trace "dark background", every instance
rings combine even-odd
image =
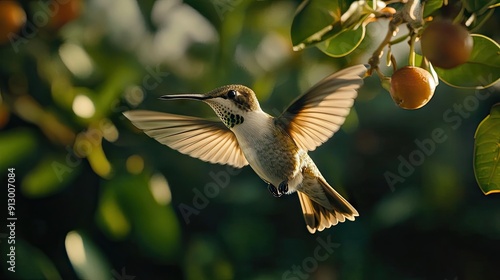
[[[498,194],[485,196],[478,187],[473,174],[473,149],[475,128],[499,100],[499,87],[479,91],[453,88],[441,83],[429,104],[414,112],[398,108],[375,76],[367,78],[356,103],[342,130],[310,155],[326,179],[359,210],[360,216],[353,222],[347,222],[313,235],[307,233],[296,194],[274,199],[267,190],[265,183],[247,166],[240,171],[194,159],[163,146],[134,128],[120,113],[135,108],[208,117],[215,116],[205,104],[186,101],[164,102],[156,98],[164,94],[207,91],[224,84],[237,83],[253,87],[265,112],[277,115],[298,95],[323,77],[346,66],[366,62],[385,31],[386,20],[369,26],[368,36],[356,51],[344,58],[330,58],[315,48],[293,53],[289,33],[294,13],[300,1],[123,1],[84,1],[74,20],[61,27],[44,24],[43,18],[57,17],[35,0],[22,2],[33,28],[22,30],[20,42],[0,46],[0,173],[6,186],[8,168],[15,168],[16,188],[16,274],[7,271],[6,261],[2,262],[2,279],[307,279],[496,279],[500,279],[500,198]],[[444,132],[447,139],[424,154],[415,142],[431,138],[435,129]],[[498,42],[498,14],[488,21],[481,31]],[[228,180],[207,197],[205,187],[217,182],[212,173]],[[403,42],[396,57],[402,61],[407,59],[408,46]],[[7,238],[0,238],[3,261],[8,253]],[[407,160],[412,166],[412,171],[404,174],[397,170]],[[389,173],[402,177],[392,185],[385,179]],[[181,209],[194,211],[187,224]],[[90,100],[95,110],[87,116],[86,102]],[[463,106],[466,114],[460,115],[456,106]],[[465,98],[479,94],[487,99]],[[8,231],[2,226],[2,237],[7,237]],[[324,242],[335,243],[327,249]],[[32,22],[35,14],[39,24]],[[8,213],[4,206],[2,218]]]

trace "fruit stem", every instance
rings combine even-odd
[[[391,45],[388,45],[387,49],[386,60],[386,64],[387,66],[391,66],[392,59],[391,61],[392,52]]]
[[[396,39],[394,42],[391,42],[391,38],[397,34],[398,30],[398,26],[403,23],[407,23],[411,31],[412,31],[411,36],[414,36],[413,41],[414,43],[416,36],[413,34],[417,33],[414,31],[421,28],[423,24],[423,7],[420,2],[420,0],[408,0],[404,1],[400,1],[404,3],[404,7],[395,13],[392,18],[389,22],[389,27],[386,35],[384,39],[373,53],[371,57],[368,62],[371,67],[368,71],[368,75],[372,75],[373,70],[377,70],[380,62],[380,58],[386,45],[391,44],[398,43],[406,38],[406,37]],[[411,44],[411,49],[414,54],[413,48],[413,44]],[[410,58],[414,65],[414,56],[413,59]]]
[[[402,42],[408,38],[410,34],[408,33],[409,34],[404,35],[389,42],[389,45],[394,45],[399,43]]]
[[[415,66],[415,42],[417,37],[417,33],[416,32],[412,30],[411,33],[409,43],[410,47],[409,54],[409,65],[411,66]]]
[[[390,57],[393,68],[393,73],[397,71],[398,67],[397,69],[397,63],[395,58],[391,53],[391,57]]]
[[[368,73],[370,75],[372,74],[373,70],[377,70],[384,47],[389,44],[391,39],[397,31],[400,24],[403,23],[403,19],[399,13],[396,13],[393,18],[389,23],[389,27],[385,37],[381,43],[378,47],[373,53],[371,57],[368,62],[369,63],[371,67]]]
[[[380,70],[381,69],[377,69],[379,68],[375,69],[375,70],[381,82],[382,87],[388,91],[390,94],[391,88],[391,77],[388,77],[383,74]]]

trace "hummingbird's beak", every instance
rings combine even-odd
[[[159,99],[164,100],[176,100],[181,99],[200,100],[204,100],[212,98],[203,94],[194,94],[186,93],[188,94],[184,94],[166,95],[159,97]]]

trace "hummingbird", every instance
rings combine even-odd
[[[361,64],[344,69],[326,77],[296,99],[280,116],[274,117],[263,111],[253,90],[243,85],[225,85],[203,94],[178,94],[161,96],[160,100],[175,100],[186,99],[202,101],[211,107],[220,120],[210,120],[196,117],[141,110],[131,110],[123,113],[134,125],[159,142],[182,153],[212,163],[227,164],[240,169],[248,164],[267,185],[268,189],[273,196],[278,197],[297,192],[307,228],[310,233],[323,230],[346,220],[352,221],[359,215],[356,209],[327,182],[308,154],[330,138],[340,127],[349,113],[366,74],[368,66]]]

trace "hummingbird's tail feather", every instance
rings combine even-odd
[[[322,198],[317,198],[312,196],[308,196],[305,192],[297,191],[301,205],[307,228],[310,233],[315,233],[316,230],[321,231],[347,219],[353,221],[359,215],[356,209],[336,191],[322,178],[318,178],[318,182],[322,188]],[[322,201],[322,203],[318,203],[317,201]],[[318,192],[314,194],[317,196]]]

